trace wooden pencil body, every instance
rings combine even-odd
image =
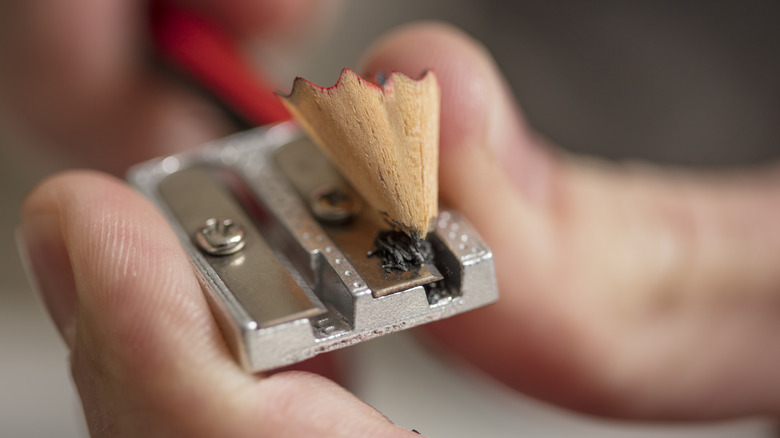
[[[329,88],[320,87],[300,78],[295,80],[291,94],[282,97],[282,101],[313,140],[319,145],[355,188],[374,207],[405,232],[425,237],[432,218],[437,215],[438,179],[438,154],[440,98],[437,79],[431,71],[417,81],[399,73],[393,73],[382,87],[364,80],[346,68],[336,85]]]

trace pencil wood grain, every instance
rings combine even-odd
[[[438,157],[440,94],[438,82],[433,72],[428,72],[418,81],[394,71],[382,87],[361,78],[349,69],[345,69],[334,87],[324,88],[298,77],[289,96],[280,96],[283,103],[307,133],[320,147],[360,194],[376,209],[384,214],[388,220],[407,233],[424,237],[438,209]]]

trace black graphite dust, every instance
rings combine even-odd
[[[430,242],[420,238],[416,233],[412,232],[411,236],[399,230],[380,230],[374,241],[375,249],[368,252],[367,257],[381,257],[382,266],[386,272],[390,273],[394,271],[401,272],[405,272],[418,267],[427,262],[433,261],[433,251]]]

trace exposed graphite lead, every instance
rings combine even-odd
[[[413,231],[411,236],[399,230],[381,230],[378,234],[374,241],[376,249],[368,252],[367,256],[372,257],[376,256],[381,258],[382,266],[388,274],[393,271],[405,272],[431,261],[433,257],[433,251],[430,242],[421,238]]]

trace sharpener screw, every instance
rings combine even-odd
[[[320,221],[330,224],[340,225],[348,223],[352,218],[360,212],[361,208],[360,200],[340,187],[328,186],[324,186],[314,191],[310,198],[310,206],[313,213]]]
[[[195,235],[195,241],[201,250],[210,255],[222,256],[236,253],[244,247],[245,243],[245,231],[241,225],[228,218],[210,218],[199,228]]]

